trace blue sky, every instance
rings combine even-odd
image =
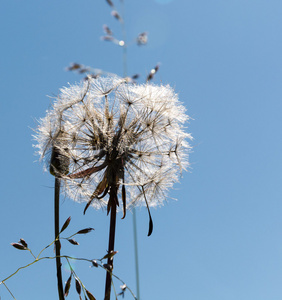
[[[131,46],[128,50],[128,75],[140,73],[142,81],[151,68],[161,62],[160,70],[154,78],[155,83],[168,83],[173,86],[193,119],[186,130],[194,135],[191,171],[186,173],[169,195],[179,201],[169,200],[162,208],[152,209],[154,231],[151,237],[147,237],[148,216],[145,208],[137,209],[141,300],[191,299],[196,300],[279,300],[282,295],[282,205],[281,201],[282,187],[282,141],[281,137],[282,119],[282,36],[282,2],[277,0],[203,0],[199,1],[125,0],[125,18],[128,41],[132,40],[143,31],[149,32],[149,44],[143,47]],[[1,51],[0,111],[1,163],[2,168],[0,224],[2,228],[0,242],[0,280],[31,260],[29,253],[14,249],[9,245],[23,237],[36,254],[53,239],[53,177],[43,171],[34,154],[32,135],[38,118],[43,117],[51,102],[47,95],[55,96],[62,87],[80,80],[81,76],[64,70],[72,61],[122,75],[122,48],[100,40],[103,24],[107,24],[117,36],[121,36],[120,24],[110,16],[110,8],[105,1],[84,0],[36,1],[3,0],[0,5]],[[81,246],[74,246],[64,243],[62,247],[64,253],[80,257],[99,258],[104,256],[107,246],[109,219],[103,211],[89,210],[84,217],[82,213],[84,207],[63,197],[61,207],[61,222],[72,215],[72,221],[66,232],[70,234],[86,227],[94,227],[96,231],[77,238]],[[21,271],[6,283],[17,299],[56,299],[55,261],[45,261]],[[115,272],[135,291],[132,217],[129,213],[125,220],[118,218],[116,244]],[[86,286],[98,300],[103,299],[105,273],[101,270],[90,268],[88,263],[75,262],[75,269]],[[0,299],[12,299],[4,286],[0,286]],[[78,299],[73,286],[67,299]],[[65,282],[69,275],[67,269],[63,274]],[[51,249],[46,251],[46,255],[54,255]],[[118,8],[121,1],[113,0]],[[127,292],[124,299],[132,299]]]

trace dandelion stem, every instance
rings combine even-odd
[[[109,202],[111,211],[110,222],[109,238],[108,253],[111,253],[111,251],[114,251],[115,236],[116,220],[116,211],[118,199],[117,198],[117,188],[114,184],[111,188]],[[110,270],[106,275],[105,293],[105,297],[104,300],[110,300],[111,288],[112,275],[113,263],[113,257],[109,257],[107,263],[110,269]]]
[[[55,243],[56,263],[57,276],[58,290],[59,300],[64,300],[63,285],[62,281],[61,266],[60,249],[59,230],[59,209],[60,189],[60,179],[56,177],[55,178],[55,186],[54,203],[54,207],[55,235]]]

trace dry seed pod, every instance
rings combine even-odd
[[[79,70],[80,75],[81,74],[88,72],[90,72],[90,68],[88,67],[86,67]]]
[[[72,63],[68,68],[67,66],[67,70],[70,71],[77,70],[81,68],[83,66],[77,63]]]
[[[65,149],[64,145],[65,143],[65,134],[61,128],[56,134],[56,141],[52,141],[52,150],[50,162],[49,166],[49,170],[52,175],[57,177],[61,177],[69,173],[69,166],[70,160],[68,156],[67,158],[68,149]]]
[[[111,252],[105,255],[101,260],[110,258],[111,259],[112,259],[114,255],[118,253],[118,251],[111,251]]]
[[[93,293],[91,293],[87,290],[85,289],[87,295],[89,299],[90,300],[96,300],[96,298],[91,294]]]
[[[152,69],[147,77],[146,81],[148,82],[153,79],[153,78],[155,74],[158,70],[159,68],[159,64],[157,65]]]
[[[113,4],[111,0],[106,0],[107,3],[112,7],[113,7]]]
[[[106,36],[102,36],[101,39],[105,41],[112,41],[115,39],[111,36],[107,36],[109,35]]]
[[[68,174],[69,170],[68,168],[69,164],[69,157],[68,159],[65,155],[61,154],[61,151],[55,145],[52,150],[52,151],[49,170],[51,175],[55,176],[60,177],[63,175],[64,175]]]
[[[19,250],[26,250],[28,249],[24,246],[18,243],[11,243],[11,245],[15,248]]]
[[[66,283],[64,291],[64,296],[67,297],[69,292],[70,286],[71,286],[72,272]]]
[[[93,74],[88,74],[85,78],[84,76],[84,81],[88,81],[89,80],[98,78],[100,75],[98,74],[91,73]]]
[[[20,239],[19,243],[23,245],[24,247],[28,248],[28,245],[24,239]]]
[[[113,268],[114,267],[108,264],[103,264],[103,267],[109,271],[112,271]]]
[[[117,19],[118,21],[122,22],[122,18],[121,17],[117,11],[113,10],[111,13],[111,15]]]
[[[79,243],[73,239],[67,239],[71,244],[75,245],[79,245]]]
[[[89,228],[91,227],[87,228],[86,228],[78,231],[77,234],[86,234],[95,229],[93,228]]]
[[[94,267],[98,267],[99,266],[97,262],[95,261],[97,260],[92,260],[92,264]]]
[[[103,25],[103,29],[105,33],[109,36],[112,36],[113,34],[113,33],[107,25]]]
[[[76,290],[79,295],[81,294],[81,286],[78,280],[76,279],[78,278],[75,278]]]
[[[71,220],[71,217],[69,217],[65,222],[62,227],[60,231],[61,234],[67,227],[68,227]]]

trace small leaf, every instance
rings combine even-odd
[[[27,250],[27,248],[21,244],[17,243],[11,243],[12,246],[19,250]]]
[[[28,248],[28,245],[24,239],[20,239],[19,243],[23,245],[24,247]]]
[[[111,260],[113,256],[119,252],[117,251],[111,251],[111,252],[105,255],[101,260],[110,258]]]
[[[72,272],[66,283],[64,292],[64,296],[67,297],[69,292],[70,286],[71,286]]]
[[[96,230],[93,228],[88,227],[90,228],[86,228],[78,231],[76,234],[86,234],[93,230]]]
[[[91,176],[94,173],[99,171],[106,167],[107,165],[108,164],[104,163],[102,165],[89,168],[85,170],[81,171],[80,172],[68,175],[68,177],[72,179],[75,178],[73,179],[82,178],[87,176]]]
[[[71,244],[75,245],[79,245],[79,243],[73,239],[67,239]]]
[[[92,264],[94,267],[98,267],[99,266],[97,262],[95,261],[97,260],[92,260]]]
[[[109,189],[109,188],[108,184],[104,191],[102,195],[101,193],[101,195],[96,197],[97,199],[101,199],[105,197],[108,193]]]
[[[89,299],[90,300],[96,300],[96,298],[87,290],[85,290],[87,295]]]
[[[101,182],[98,185],[94,193],[96,195],[94,196],[98,196],[100,195],[104,192],[107,187],[108,183],[107,180],[107,176],[105,175]]]
[[[149,237],[152,233],[153,229],[153,223],[149,207],[148,202],[146,196],[146,194],[144,190],[144,188],[142,185],[142,189],[146,205],[149,216],[149,226],[148,235]]]
[[[78,280],[76,279],[78,278],[75,278],[76,288],[77,293],[80,295],[81,293],[81,286]]]
[[[93,199],[90,199],[86,205],[84,209],[83,214],[87,213],[86,212],[86,211],[90,205],[92,203]]]
[[[152,234],[153,230],[153,223],[152,218],[150,213],[149,211],[149,216],[150,220],[149,221],[149,225],[148,236],[150,236]]]
[[[94,192],[91,196],[90,199],[85,207],[84,212],[83,211],[84,215],[86,211],[94,199],[95,198],[96,198],[104,192],[106,192],[107,194],[108,188],[108,186],[106,174],[102,180],[98,185]],[[101,166],[105,165],[105,163],[104,162]],[[104,195],[105,193],[103,194]]]
[[[61,234],[68,226],[71,220],[71,217],[69,217],[65,222],[60,231]]]

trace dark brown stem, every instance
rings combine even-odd
[[[118,201],[117,196],[117,189],[116,187],[112,187],[110,191],[110,196],[109,201],[111,209],[110,223],[109,238],[108,253],[115,250],[114,249],[115,238],[116,218],[116,210]],[[105,296],[104,300],[110,300],[111,288],[112,274],[111,274],[113,267],[113,257],[108,259],[107,263],[109,267],[109,272],[107,272],[106,277],[105,292]]]
[[[58,290],[59,300],[64,300],[64,296],[62,279],[61,268],[60,249],[60,241],[56,239],[55,244],[56,264],[57,276]],[[54,206],[54,210],[55,230],[55,238],[59,237],[59,208],[60,188],[60,179],[56,177],[55,180],[55,185]]]

